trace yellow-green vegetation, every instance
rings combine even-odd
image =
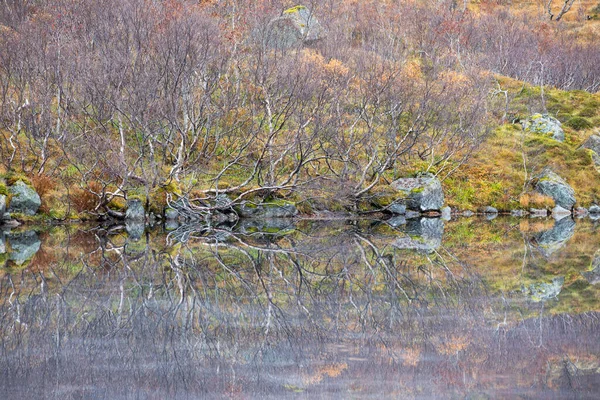
[[[545,101],[548,113],[562,122],[566,138],[562,143],[544,135],[524,131],[518,122],[499,125],[491,135],[462,167],[443,182],[448,205],[460,209],[475,209],[489,205],[504,210],[523,208],[550,208],[554,205],[551,199],[532,192],[530,180],[547,165],[574,188],[579,205],[588,206],[600,199],[600,175],[594,166],[591,151],[580,147],[583,142],[600,127],[600,95],[581,91],[564,91],[548,87],[544,88],[543,99],[541,89],[512,79],[502,77],[497,79],[501,88],[510,92],[509,114],[518,120],[541,110]]]
[[[287,14],[291,14],[299,12],[301,10],[305,10],[306,8],[305,6],[301,5],[297,5],[295,6],[287,9],[282,13]]]

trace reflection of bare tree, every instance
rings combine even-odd
[[[83,255],[55,262],[43,270],[6,274],[0,282],[1,394],[18,393],[26,397],[111,397],[185,397],[211,393],[216,396],[263,395],[281,396],[295,389],[323,395],[339,394],[339,379],[364,395],[402,393],[409,397],[434,396],[451,391],[464,395],[484,391],[502,394],[503,384],[493,377],[501,373],[526,390],[591,390],[595,374],[589,375],[600,349],[595,334],[599,321],[596,313],[574,316],[542,316],[530,319],[512,309],[509,299],[492,296],[479,278],[444,248],[432,253],[418,253],[393,247],[393,238],[373,230],[339,224],[289,235],[245,234],[216,232],[188,237],[189,241],[161,249],[148,237],[135,243],[118,236],[98,235]]]

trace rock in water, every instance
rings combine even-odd
[[[266,43],[269,47],[283,49],[295,47],[318,40],[324,36],[324,30],[317,19],[307,7],[300,5],[284,10],[281,16],[270,21],[267,30],[267,36]]]
[[[588,210],[589,214],[600,214],[600,206],[596,205],[592,205]]]
[[[41,205],[41,200],[36,191],[21,180],[12,185],[9,190],[12,196],[8,210],[9,213],[21,213],[27,215],[35,215]]]
[[[129,199],[127,202],[127,208],[125,218],[130,221],[145,221],[145,211],[141,200],[137,199]]]
[[[571,210],[576,202],[575,193],[568,183],[555,173],[548,168],[546,168],[536,177],[537,181],[535,184],[535,190],[542,194],[554,199],[555,204],[567,210]]]
[[[415,178],[401,178],[391,183],[390,186],[400,192],[401,196],[405,199],[407,209],[419,211],[438,211],[443,207],[444,201],[444,196],[441,183],[433,174],[422,174]]]
[[[524,129],[530,132],[550,136],[555,140],[563,142],[565,138],[565,135],[561,123],[557,119],[546,114],[543,115],[538,113],[533,115],[521,122]]]

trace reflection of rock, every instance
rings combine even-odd
[[[400,215],[401,216],[394,216],[394,217],[387,220],[386,222],[391,226],[395,228],[406,224],[406,219],[405,217]]]
[[[179,222],[175,219],[167,219],[165,223],[165,229],[168,231],[172,231],[178,229],[179,225]]]
[[[563,219],[556,221],[552,229],[537,233],[534,237],[534,241],[539,251],[546,257],[548,257],[564,246],[573,235],[575,231],[575,222],[570,218],[563,218]]]
[[[246,218],[288,218],[296,216],[298,212],[297,208],[292,204],[271,204],[267,203],[255,205],[249,203],[245,203],[235,208],[240,216]]]
[[[9,188],[9,190],[12,195],[8,211],[11,213],[21,213],[27,215],[35,215],[37,212],[41,204],[41,200],[36,191],[21,180],[19,180],[14,185]]]
[[[441,211],[441,219],[445,221],[450,221],[451,219],[452,211],[450,207],[446,206],[447,207],[443,207],[440,211]]]
[[[27,232],[11,233],[8,234],[8,240],[10,247],[9,259],[18,265],[21,265],[32,258],[40,249],[41,243],[36,232],[34,231],[25,231]]]
[[[399,238],[393,243],[394,246],[401,249],[413,249],[431,251],[441,246],[444,229],[444,223],[441,219],[435,218],[422,218],[420,219],[408,220],[406,225],[405,232],[407,236]]]
[[[235,229],[238,232],[246,234],[251,233],[262,233],[273,234],[280,233],[284,231],[292,230],[296,227],[295,223],[292,219],[276,218],[267,218],[263,219],[241,219]]]
[[[546,301],[557,297],[561,291],[564,283],[565,278],[561,276],[553,279],[551,283],[538,283],[530,284],[528,287],[522,286],[522,291],[531,298],[534,302]]]
[[[600,250],[595,254],[591,264],[591,270],[582,273],[582,275],[589,283],[594,285],[600,283]]]
[[[145,224],[143,221],[135,220],[126,220],[125,226],[129,237],[130,238],[134,240],[138,240],[143,236],[145,229]]]

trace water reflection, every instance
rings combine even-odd
[[[410,220],[403,224],[388,224],[370,221],[299,222],[265,221],[207,229],[201,225],[181,227],[164,234],[156,230],[127,235],[131,228],[116,230],[76,227],[7,233],[0,277],[1,397],[83,398],[312,397],[334,398],[382,396],[408,398],[471,397],[594,397],[600,385],[599,286],[591,284],[588,275],[596,270],[600,233],[592,222],[562,225],[557,222],[499,218],[489,221],[470,219],[441,224],[439,220]],[[556,248],[545,255],[539,247]],[[556,282],[560,281],[560,290],[550,290]],[[35,249],[36,254],[16,262]]]

